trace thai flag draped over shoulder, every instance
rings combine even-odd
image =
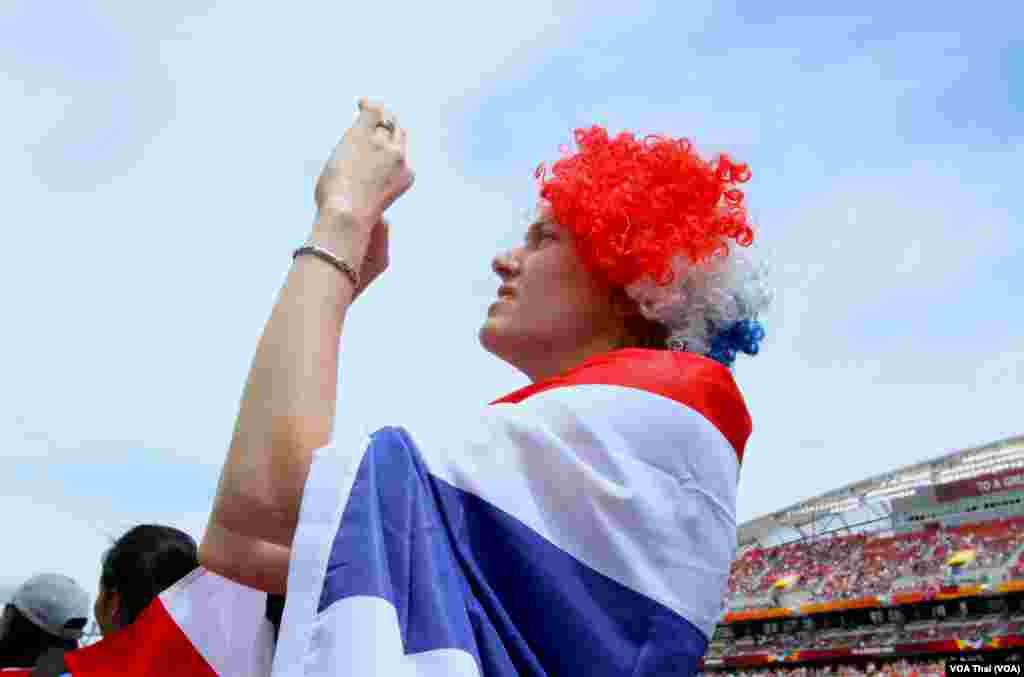
[[[444,433],[384,428],[360,448],[329,447],[317,452],[306,487],[289,570],[288,595],[273,665],[275,677],[310,677],[346,675],[396,677],[693,675],[718,618],[736,543],[735,507],[739,462],[751,427],[746,408],[727,368],[705,358],[667,351],[623,350],[588,360],[558,379],[533,385],[496,402],[478,415],[454,420]]]
[[[562,376],[518,390],[471,416],[452,417],[443,433],[384,428],[365,441],[334,444],[317,452],[306,484],[289,566],[288,593],[276,646],[266,617],[267,595],[199,569],[159,596],[131,627],[64,657],[73,677],[101,675],[275,677],[680,676],[694,674],[720,613],[736,542],[735,505],[739,465],[752,423],[729,370],[716,362],[687,353],[631,349],[593,357]]]
[[[264,677],[269,674],[273,648],[273,628],[265,616],[267,594],[235,583],[200,567],[158,596],[132,624],[95,644],[64,655],[72,677],[96,677],[118,675],[130,677]]]
[[[267,597],[265,593],[235,583],[200,567],[160,594],[139,616],[134,623],[105,637],[100,642],[63,654],[63,661],[72,677],[251,677],[265,677],[270,674],[273,645],[273,627],[266,617]],[[4,677],[56,676],[64,674],[63,668],[47,664],[23,670],[7,672],[0,670]]]

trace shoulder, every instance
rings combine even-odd
[[[730,371],[717,361],[691,353],[662,350],[630,348],[593,356],[556,378],[530,385],[494,402],[497,403],[516,403],[543,391],[582,385],[610,385],[641,390],[667,398],[696,411],[713,424],[732,445],[740,460],[752,429],[752,423],[743,397]]]
[[[597,356],[585,361],[566,375],[568,380],[579,382],[601,382],[645,389],[678,400],[686,400],[695,389],[708,388],[735,395],[738,399],[742,400],[731,373],[725,366],[709,358],[691,353],[649,349],[623,349]]]
[[[634,365],[632,371],[644,375],[645,382],[637,384],[640,388],[646,386],[653,391],[675,400],[697,411],[714,425],[730,443],[736,452],[738,461],[742,462],[745,447],[752,432],[752,421],[744,398],[729,369],[715,360],[691,353],[662,350],[646,350],[641,352],[654,354],[630,356],[626,358]]]

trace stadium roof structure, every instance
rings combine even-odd
[[[1017,436],[981,446],[953,452],[922,462],[902,467],[825,493],[789,506],[773,513],[755,518],[738,526],[738,544],[740,548],[761,544],[769,535],[784,530],[794,530],[804,538],[812,537],[837,523],[842,527],[851,527],[843,515],[857,509],[880,520],[892,516],[891,500],[916,494],[922,489],[1024,466],[1024,436]]]

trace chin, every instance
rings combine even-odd
[[[498,332],[489,318],[481,327],[478,332],[478,340],[481,346],[490,353],[501,356],[497,351],[497,347],[500,342]]]
[[[502,327],[500,322],[495,322],[495,318],[488,318],[481,327],[478,333],[478,339],[481,346],[487,351],[503,361],[511,362],[519,351],[520,338],[515,333],[508,331],[508,327]]]

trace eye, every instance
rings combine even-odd
[[[553,240],[557,239],[556,234],[550,231],[545,230],[541,230],[536,233],[535,239],[538,244],[549,240]]]
[[[547,240],[557,240],[557,234],[552,229],[541,226],[534,226],[527,234],[526,242],[528,246],[537,247],[543,242]]]

